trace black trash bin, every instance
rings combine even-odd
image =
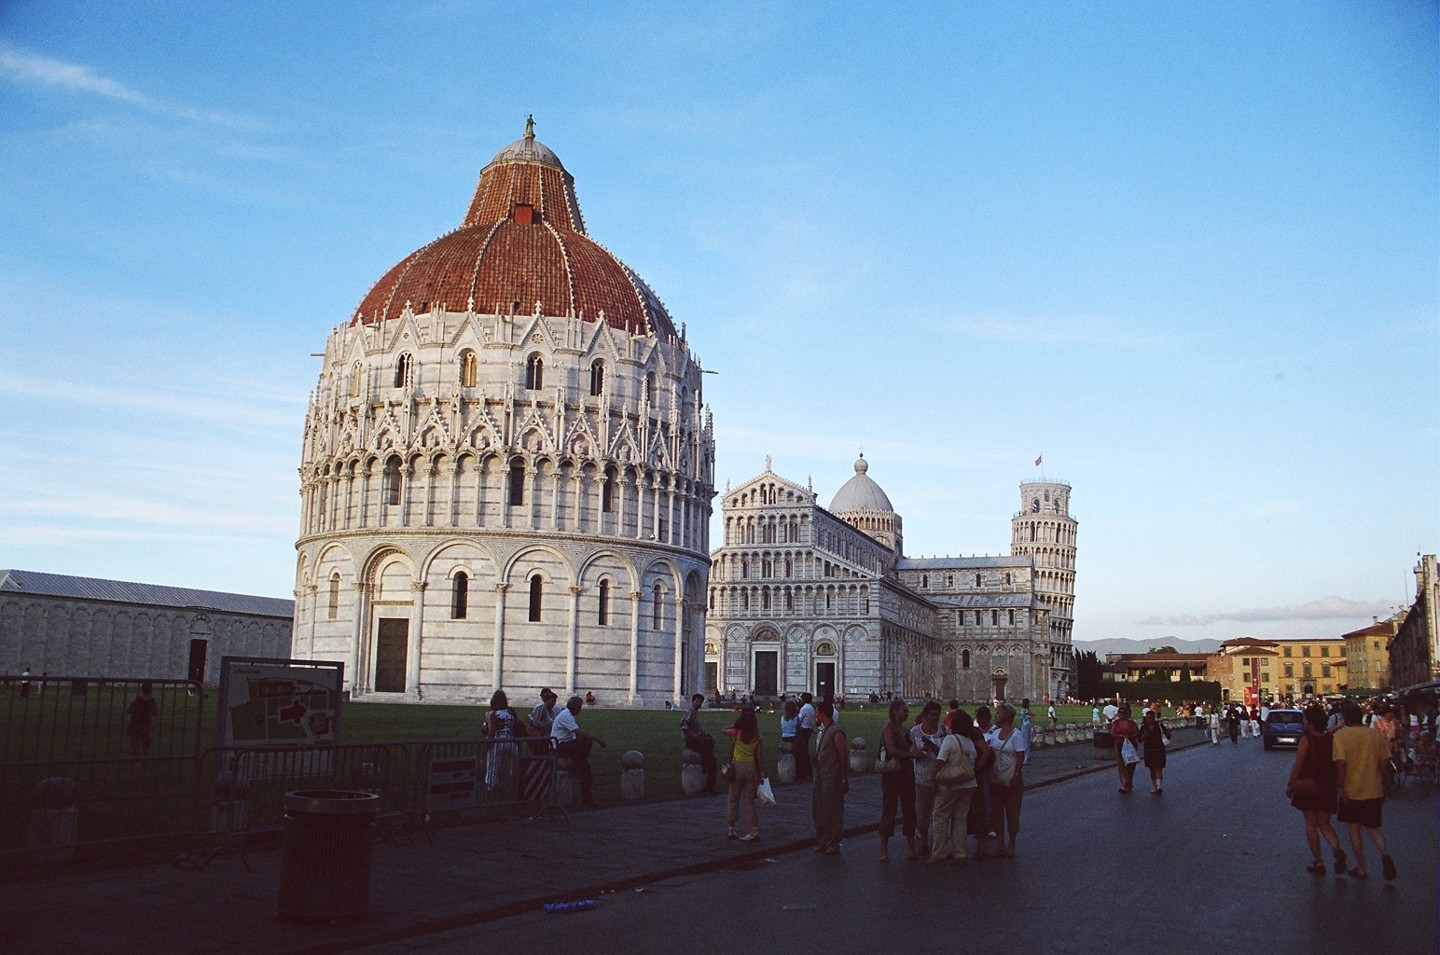
[[[1094,754],[1096,759],[1108,759],[1113,760],[1115,756],[1113,734],[1107,729],[1096,729],[1093,734]]]
[[[294,791],[285,795],[285,828],[276,916],[284,920],[306,922],[336,922],[361,918],[368,912],[373,839],[371,830],[378,815],[380,797],[371,793],[341,790]]]

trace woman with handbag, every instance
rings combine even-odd
[[[941,865],[947,860],[947,848],[958,864],[966,861],[966,824],[971,803],[976,791],[977,768],[983,742],[979,742],[970,717],[961,709],[953,712],[955,732],[942,738],[938,754],[934,760],[935,800],[932,819],[932,832],[928,865]]]
[[[1122,704],[1119,708],[1117,716],[1111,724],[1111,730],[1116,756],[1117,768],[1120,779],[1120,794],[1129,794],[1132,790],[1136,764],[1139,762],[1138,741],[1139,728],[1131,716],[1131,707],[1127,704]]]
[[[994,854],[999,857],[1014,857],[1015,843],[1020,827],[1020,815],[1023,792],[1023,768],[1026,752],[1023,734],[1015,727],[1016,710],[1010,703],[1000,703],[995,712],[997,731],[990,737],[995,759],[990,771],[991,794],[990,825],[996,839]]]
[[[1142,723],[1139,729],[1139,740],[1143,747],[1143,760],[1152,778],[1152,794],[1159,796],[1163,791],[1163,774],[1166,763],[1166,742],[1171,736],[1171,731],[1160,722],[1154,710],[1147,710],[1144,714]]]
[[[1303,812],[1306,839],[1313,860],[1306,870],[1314,874],[1325,874],[1326,868],[1321,857],[1318,837],[1322,834],[1333,852],[1335,874],[1344,874],[1347,860],[1330,820],[1337,804],[1337,781],[1333,760],[1333,737],[1326,732],[1327,716],[1324,709],[1316,703],[1304,709],[1306,735],[1301,739],[1285,790],[1292,806]]]
[[[738,820],[739,810],[743,803],[749,833],[738,837],[741,841],[754,841],[759,839],[758,818],[756,808],[756,787],[765,778],[762,747],[756,714],[753,708],[745,706],[732,726],[726,728],[722,731],[732,739],[731,762],[727,764],[728,798],[728,837],[733,839],[737,838],[735,826]]]
[[[889,705],[887,721],[883,728],[880,757],[877,761],[877,770],[881,773],[882,791],[882,811],[879,829],[880,843],[880,861],[889,862],[888,843],[894,833],[897,805],[902,815],[902,831],[907,844],[908,858],[914,859],[918,856],[915,843],[916,822],[914,761],[923,751],[913,747],[910,735],[904,725],[909,716],[908,706],[903,699],[893,699]]]

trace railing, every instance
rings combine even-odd
[[[27,857],[32,861],[65,862],[77,854],[84,858],[167,849],[241,848],[252,837],[283,830],[285,793],[309,788],[367,791],[380,797],[380,821],[386,831],[419,827],[492,809],[530,804],[551,805],[556,760],[549,739],[521,740],[458,739],[364,743],[323,746],[218,746],[192,756],[66,758],[0,763],[0,865],[13,867]]]

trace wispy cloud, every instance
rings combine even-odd
[[[1171,349],[1176,344],[1171,336],[1127,327],[1110,320],[1086,315],[1045,316],[1041,315],[1005,315],[990,313],[935,321],[941,332],[958,337],[1011,345],[1084,346],[1150,351]]]
[[[203,390],[199,387],[172,389],[154,385],[112,386],[45,379],[20,375],[0,379],[0,393],[32,400],[41,399],[51,404],[70,404],[102,410],[109,414],[120,412],[140,413],[153,418],[181,419],[223,425],[232,429],[250,429],[262,434],[278,428],[297,428],[306,408],[303,397],[279,392],[274,386],[263,385],[249,390],[231,381],[231,391]],[[257,406],[255,400],[257,396],[268,401]]]
[[[1221,622],[1251,623],[1256,622],[1340,620],[1350,620],[1372,616],[1386,616],[1393,610],[1391,603],[1384,601],[1357,601],[1331,595],[1303,604],[1285,607],[1257,608],[1206,614],[1155,616],[1136,621],[1139,625],[1154,626],[1203,626]]]
[[[144,110],[154,114],[196,123],[252,132],[274,131],[274,124],[253,118],[215,110],[162,101],[112,78],[103,75],[87,65],[68,62],[28,52],[12,46],[0,45],[0,75],[16,83],[45,86],[73,93],[97,96]]]

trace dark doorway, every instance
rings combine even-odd
[[[833,700],[835,690],[834,686],[835,678],[835,663],[829,662],[821,662],[816,664],[816,675],[815,696],[821,700]]]
[[[756,651],[754,655],[754,694],[758,696],[767,697],[778,695],[778,651]]]
[[[707,662],[705,665],[705,690],[710,693],[716,692],[718,688],[718,662]]]
[[[378,692],[403,692],[405,687],[408,635],[408,618],[381,618],[378,623],[376,646],[374,690]]]
[[[203,683],[205,676],[208,642],[204,639],[191,639],[189,653],[189,661],[187,669],[187,679],[194,682]]]

